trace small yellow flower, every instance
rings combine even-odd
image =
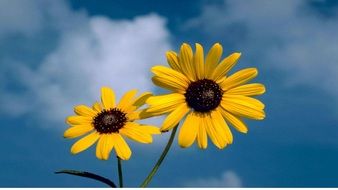
[[[104,160],[108,159],[112,149],[115,149],[116,155],[123,160],[128,160],[131,155],[131,151],[128,145],[125,141],[123,137],[124,136],[141,143],[152,143],[152,134],[160,134],[159,128],[148,125],[142,125],[135,122],[135,120],[142,119],[141,114],[142,110],[138,110],[152,94],[148,92],[144,93],[138,97],[134,98],[138,90],[131,90],[124,95],[118,105],[115,105],[115,95],[112,89],[104,86],[101,90],[101,98],[102,104],[96,102],[91,108],[84,105],[79,105],[74,108],[75,116],[70,116],[65,120],[71,127],[64,132],[64,138],[74,138],[90,133],[76,142],[71,148],[71,153],[76,154],[85,150],[98,141],[96,148],[96,154],[97,158]]]
[[[247,133],[248,129],[241,118],[260,120],[265,118],[264,104],[258,100],[250,97],[263,94],[266,91],[264,85],[258,83],[244,84],[258,75],[258,71],[254,68],[249,68],[241,70],[229,76],[227,74],[230,69],[235,65],[241,54],[239,53],[234,53],[223,59],[219,64],[222,54],[222,46],[217,43],[211,48],[204,61],[203,47],[199,44],[196,44],[196,51],[194,55],[192,49],[188,44],[184,43],[181,47],[179,55],[172,51],[167,52],[167,59],[171,68],[163,66],[154,66],[151,70],[155,75],[152,79],[155,84],[171,91],[173,93],[151,97],[146,101],[149,105],[148,114],[159,115],[169,113],[162,125],[161,131],[166,131],[171,129],[178,124],[181,119],[186,116],[178,136],[178,142],[181,147],[189,147],[197,140],[198,146],[203,149],[207,148],[208,136],[215,145],[221,149],[225,147],[233,142],[233,136],[227,124],[228,121],[234,128],[243,133]]]

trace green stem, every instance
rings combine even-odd
[[[170,137],[160,157],[149,174],[140,186],[141,187],[147,187],[147,186],[152,179],[155,174],[159,168],[162,162],[166,156],[171,146],[175,136],[175,134],[177,130],[179,124],[177,124],[173,129]]]
[[[118,169],[119,183],[119,187],[121,187],[122,189],[123,185],[123,180],[122,169],[121,160],[118,156],[117,158],[118,164]]]

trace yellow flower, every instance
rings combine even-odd
[[[233,142],[233,136],[227,124],[228,121],[236,130],[246,134],[248,130],[242,118],[261,120],[265,118],[264,108],[264,104],[258,100],[250,97],[263,94],[266,91],[264,85],[258,83],[244,84],[258,75],[257,69],[253,68],[249,68],[241,70],[229,76],[227,74],[230,69],[235,65],[241,54],[239,53],[234,53],[220,61],[222,54],[222,47],[219,43],[214,44],[204,60],[203,48],[200,44],[196,44],[196,50],[194,55],[191,46],[184,43],[181,47],[179,55],[172,51],[167,52],[167,59],[171,68],[163,66],[154,66],[151,70],[155,75],[152,79],[155,84],[173,92],[163,95],[150,97],[146,102],[150,106],[147,110],[148,114],[158,115],[169,113],[162,125],[161,131],[166,131],[171,129],[178,124],[181,119],[186,116],[178,136],[178,142],[181,147],[190,147],[197,139],[197,145],[203,149],[207,148],[208,136],[215,145],[221,149],[225,147]]]
[[[92,108],[84,105],[79,105],[74,108],[75,116],[70,116],[65,120],[71,127],[64,132],[64,138],[75,138],[83,135],[89,133],[89,134],[77,141],[71,148],[71,153],[76,154],[85,150],[98,141],[96,148],[96,157],[103,160],[108,160],[111,151],[115,148],[116,155],[123,160],[128,160],[131,155],[131,151],[128,145],[125,141],[123,137],[124,136],[141,143],[152,143],[152,134],[160,134],[159,128],[148,125],[142,125],[135,122],[135,120],[142,119],[141,114],[142,110],[138,110],[152,94],[148,92],[144,93],[138,97],[134,98],[138,90],[132,90],[126,93],[122,98],[119,104],[115,105],[115,95],[112,89],[104,86],[101,90],[101,98],[102,104],[95,102]]]

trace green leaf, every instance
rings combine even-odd
[[[116,186],[112,181],[108,179],[101,176],[97,175],[93,173],[83,171],[69,170],[63,170],[55,172],[55,174],[67,174],[79,176],[93,179],[99,181],[108,185],[111,187],[115,188]]]

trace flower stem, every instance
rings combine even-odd
[[[121,160],[118,156],[117,158],[118,164],[118,169],[119,183],[119,187],[123,187],[123,180],[122,169]]]
[[[170,137],[160,157],[149,174],[140,186],[141,187],[147,187],[147,186],[152,179],[155,174],[159,168],[162,162],[166,156],[171,146],[173,141],[179,124],[177,124],[173,129]]]

